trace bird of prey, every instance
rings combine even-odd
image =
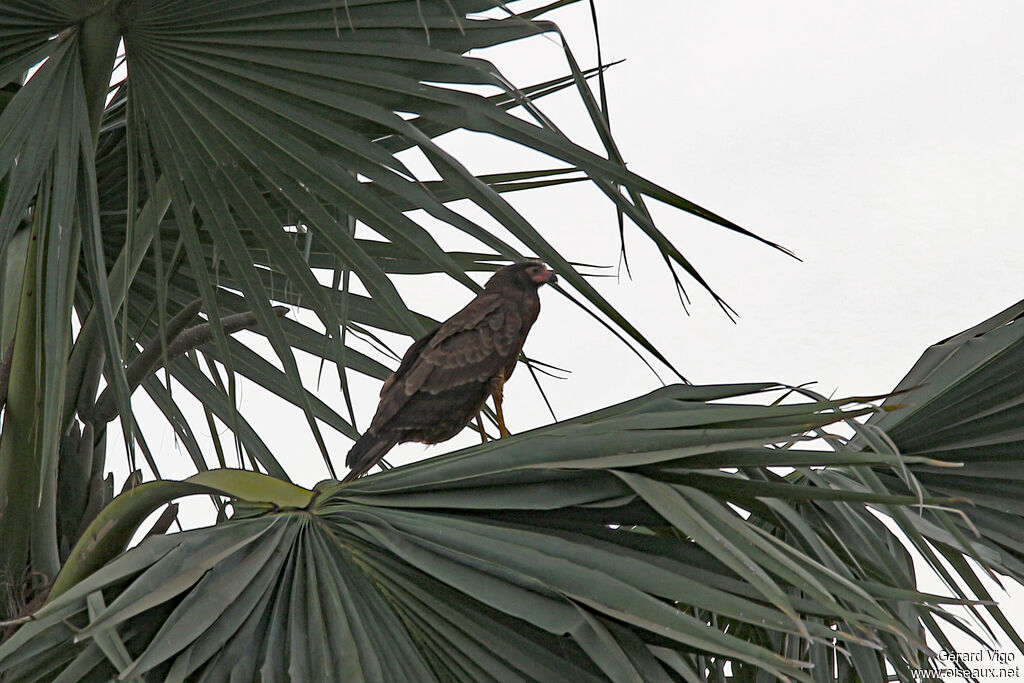
[[[479,414],[488,396],[493,396],[501,436],[507,436],[502,409],[502,385],[511,375],[530,329],[539,315],[540,305],[538,290],[543,284],[557,282],[555,274],[540,262],[518,262],[497,270],[476,298],[438,327],[413,343],[404,356],[398,369],[384,384],[376,413],[369,427],[347,454],[346,464],[350,469],[345,481],[361,476],[381,460],[394,445],[411,441],[433,444],[453,438]]]

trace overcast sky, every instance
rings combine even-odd
[[[633,279],[599,281],[600,289],[694,382],[778,381],[793,384],[816,382],[817,391],[839,395],[881,393],[893,388],[928,345],[971,326],[1024,297],[1020,219],[1024,212],[1024,2],[705,2],[600,0],[598,4],[604,60],[627,59],[607,73],[612,130],[631,169],[795,252],[802,262],[667,207],[652,205],[657,222],[740,316],[732,324],[696,283],[688,283],[690,316],[682,311],[660,258],[637,229],[626,230]],[[560,419],[634,397],[660,386],[658,379],[617,342],[549,291],[542,291],[543,310],[526,347],[527,354],[572,371],[567,379],[544,384]],[[578,261],[614,265],[619,255],[614,209],[596,190],[582,185],[506,195],[564,254]],[[567,73],[558,42],[537,38],[479,54],[494,61],[520,86]],[[552,166],[549,160],[469,135],[449,135],[441,141],[478,172]],[[326,475],[313,446],[297,446],[296,432],[307,428],[299,417],[294,425],[261,432],[300,484],[311,485]],[[519,431],[551,421],[527,373],[520,370],[505,391],[509,429]],[[413,305],[443,320],[467,302],[471,293],[455,284],[424,287],[421,280],[399,283]],[[595,64],[593,34],[587,2],[550,15],[562,27],[583,67]],[[542,109],[577,140],[599,148],[580,105],[569,92],[541,101]],[[360,428],[365,428],[374,410],[379,383],[356,382]],[[429,450],[413,443],[394,450],[396,463],[472,443],[469,435]],[[350,442],[339,436],[331,440],[339,467]],[[149,443],[161,449],[174,449],[170,428]],[[1017,590],[1010,611],[1024,624],[1024,599]],[[253,392],[243,396],[243,410],[260,410]]]

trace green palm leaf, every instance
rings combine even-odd
[[[169,680],[241,677],[331,680],[473,680],[675,680],[679,668],[702,673],[709,659],[794,680],[832,680],[808,669],[808,654],[835,657],[836,645],[851,653],[850,665],[864,681],[889,662],[902,672],[927,660],[920,630],[956,600],[919,593],[911,575],[876,570],[870,547],[836,546],[836,535],[864,524],[867,506],[949,505],[950,499],[863,490],[771,475],[774,466],[814,464],[848,476],[871,465],[885,473],[927,459],[840,449],[833,452],[776,447],[812,430],[874,410],[852,399],[769,406],[721,401],[772,388],[770,384],[700,387],[676,386],[579,418],[348,483],[324,482],[309,505],[288,509],[272,502],[237,501],[233,520],[213,528],[148,539],[59,594],[0,649],[0,667],[14,680],[28,679],[75,650],[68,666],[96,677],[146,675]],[[800,521],[802,506],[846,506],[854,517],[826,528]],[[94,656],[100,637],[123,643],[125,656]],[[155,490],[140,502],[134,516],[141,520],[160,499]],[[89,613],[87,598],[102,593],[104,606]],[[878,539],[892,536],[876,523],[870,530]],[[167,499],[182,493],[167,482]]]
[[[1024,311],[1024,302],[1019,302],[979,324],[930,347],[895,389],[901,393],[889,401],[904,404],[902,408],[873,418],[867,426],[884,429],[900,452],[940,462],[909,465],[908,470],[930,492],[969,499],[954,505],[963,515],[938,515],[929,511],[907,518],[919,534],[936,548],[975,595],[984,600],[993,600],[964,556],[982,559],[981,566],[1024,583],[1024,545],[1019,536],[1020,515],[1024,513],[1018,487],[1024,473],[1019,467],[1024,437],[1024,325],[1020,321]],[[985,606],[1016,646],[1024,652],[1024,641],[995,603]],[[907,488],[893,473],[878,473],[880,485],[892,488]]]

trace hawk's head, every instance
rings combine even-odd
[[[521,289],[538,288],[544,284],[557,282],[557,276],[541,262],[528,261],[513,264],[502,268],[495,272],[486,285],[486,289],[492,289],[513,286]]]

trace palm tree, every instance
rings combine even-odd
[[[950,605],[986,616],[1019,646],[1021,640],[982,586],[973,564],[1019,581],[1024,577],[1018,496],[1007,484],[1022,440],[1022,304],[929,350],[892,397],[834,400],[769,384],[670,387],[584,416],[346,484],[328,479],[310,491],[297,486],[236,404],[236,377],[241,376],[302,409],[328,471],[335,472],[320,426],[355,437],[351,372],[383,380],[389,367],[349,342],[423,333],[434,321],[410,309],[393,284],[394,274],[443,274],[474,290],[468,274],[532,255],[553,264],[566,286],[560,290],[647,358],[668,362],[501,194],[576,181],[591,182],[656,245],[680,287],[685,274],[707,285],[655,225],[644,202],[652,198],[754,238],[748,231],[625,169],[588,81],[605,67],[582,70],[566,45],[566,77],[517,89],[474,50],[558,31],[540,16],[566,2],[515,12],[500,2],[457,0],[214,0],[13,0],[0,6],[0,341],[5,350],[0,368],[0,579],[4,587],[0,672],[6,680],[420,680],[880,681],[887,672],[906,682],[931,661],[924,637],[952,650],[941,621],[967,632]],[[454,129],[485,133],[542,152],[558,166],[476,177],[437,140]],[[166,416],[198,473],[185,481],[164,480],[129,400],[140,386]],[[184,391],[232,430],[247,469],[209,469],[181,400]],[[534,104],[544,95],[567,89],[579,96],[606,150],[598,155],[567,138]],[[295,350],[337,366],[347,419],[301,382]],[[178,497],[211,494],[223,512],[215,526],[168,535]],[[116,498],[104,455],[111,437],[142,457],[153,482],[136,469]],[[480,252],[446,252],[420,214],[476,239]],[[920,592],[912,552],[948,580],[948,597]],[[231,334],[244,328],[264,339],[281,368]],[[165,509],[139,546],[125,550],[145,518]],[[431,180],[409,170],[412,153],[429,163]],[[829,427],[846,423],[856,436],[843,439]],[[374,231],[378,239],[356,237],[356,224]],[[106,430],[119,417],[121,435]]]

